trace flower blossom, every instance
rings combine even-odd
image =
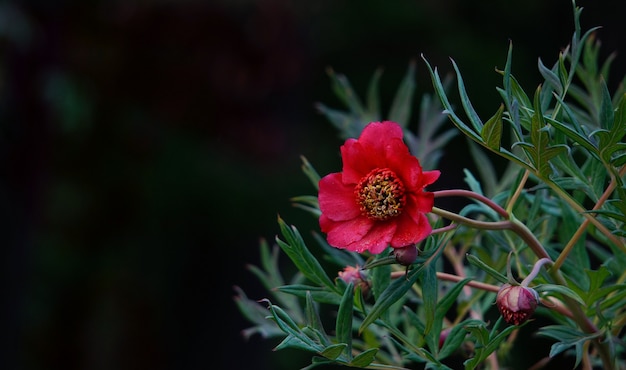
[[[340,147],[344,171],[327,175],[320,180],[318,197],[321,213],[319,221],[321,230],[327,234],[327,242],[334,247],[359,252],[368,251],[373,254],[379,254],[389,246],[399,248],[420,242],[431,233],[432,228],[426,216],[432,209],[434,202],[434,194],[423,189],[433,183],[440,175],[439,171],[423,171],[418,159],[412,155],[403,140],[403,130],[397,123],[389,121],[371,123],[366,126],[358,139],[349,139]]]

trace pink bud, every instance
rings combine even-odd
[[[537,292],[531,288],[516,285],[504,284],[500,289],[497,295],[496,302],[498,308],[501,314],[507,323],[515,325],[520,325],[530,318],[534,312],[539,302],[539,297]]]
[[[338,272],[338,277],[347,283],[353,283],[354,287],[360,286],[362,292],[364,296],[368,295],[370,287],[370,283],[366,279],[359,266],[357,265],[356,267],[350,266],[346,266],[343,270]]]

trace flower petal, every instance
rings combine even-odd
[[[423,213],[415,213],[412,218],[408,215],[401,215],[396,222],[397,227],[390,243],[392,247],[398,248],[417,243],[423,240],[430,235],[432,228],[425,214]]]
[[[337,248],[346,249],[353,251],[361,252],[366,248],[360,248],[360,242],[373,226],[374,222],[364,216],[355,218],[351,220],[339,222],[336,222],[324,217],[320,215],[320,224],[322,231],[327,230],[327,240],[330,245]]]
[[[384,164],[383,158],[376,160],[371,154],[368,149],[364,147],[361,143],[353,139],[349,139],[340,149],[343,163],[342,181],[346,184],[356,184],[373,169],[378,167],[382,164]]]
[[[422,186],[424,187],[433,183],[438,179],[440,175],[440,171],[438,170],[434,170],[432,171],[428,171],[422,172],[421,181]]]
[[[422,213],[426,213],[431,212],[434,205],[434,193],[430,192],[421,191],[419,192],[409,193],[407,196],[407,205],[406,210],[411,214]]]
[[[342,173],[332,173],[322,178],[319,182],[319,192],[318,199],[321,212],[326,215],[329,219],[336,221],[350,220],[360,215],[361,213],[354,197],[354,186],[346,185],[342,182]]]
[[[403,136],[402,128],[397,123],[390,121],[384,121],[382,122],[372,122],[365,126],[358,140],[365,146],[367,146],[369,150],[375,151],[379,153],[384,153],[388,140],[398,139],[402,140]]]
[[[378,222],[373,224],[365,236],[361,239],[351,245],[350,249],[360,253],[368,249],[373,254],[379,254],[387,248],[397,227],[395,222]]]

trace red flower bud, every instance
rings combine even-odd
[[[410,245],[400,248],[393,248],[393,254],[395,257],[397,262],[402,265],[408,266],[414,263],[418,255],[418,251],[416,245]]]
[[[517,285],[504,284],[500,289],[497,295],[496,302],[498,308],[501,314],[507,323],[515,325],[520,325],[530,318],[534,312],[539,302],[539,297],[537,292],[531,288]]]

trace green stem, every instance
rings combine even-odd
[[[511,198],[510,199],[506,208],[507,213],[512,213],[512,210],[517,200],[521,194],[523,190],[529,176],[530,171],[527,169],[525,169],[523,176],[515,192]]]

